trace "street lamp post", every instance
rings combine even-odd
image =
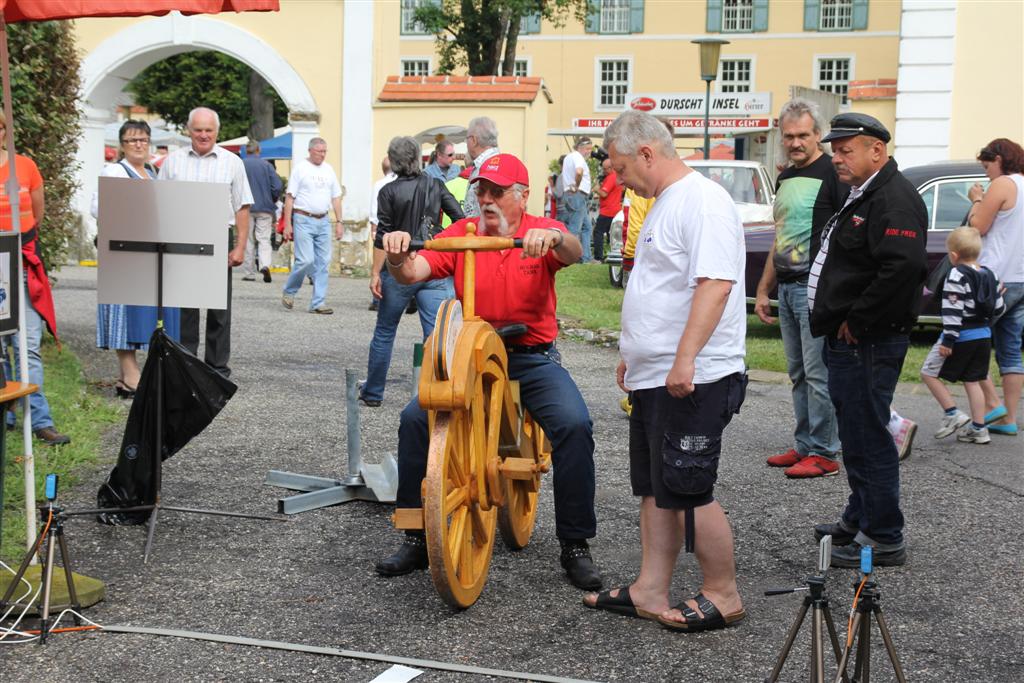
[[[690,41],[699,46],[699,52],[701,79],[705,81],[706,85],[704,128],[704,159],[710,159],[710,137],[709,130],[710,108],[710,92],[711,82],[716,80],[721,46],[729,43],[729,41],[715,38],[703,38]]]

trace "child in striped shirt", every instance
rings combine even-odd
[[[991,353],[991,324],[1003,311],[1002,286],[992,271],[977,263],[981,250],[981,236],[975,228],[965,226],[954,229],[946,239],[951,268],[943,286],[941,311],[943,327],[942,333],[925,360],[921,370],[922,381],[927,385],[945,413],[934,438],[942,438],[956,432],[958,441],[985,444],[991,440],[985,424],[985,410],[983,394],[979,383],[987,377]],[[962,381],[968,397],[970,416],[958,409],[952,396],[941,380],[952,382]]]

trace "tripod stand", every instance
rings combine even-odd
[[[811,629],[812,640],[811,645],[811,683],[825,683],[825,653],[822,641],[824,624],[827,630],[836,661],[840,662],[841,649],[829,605],[829,601],[824,590],[826,577],[823,575],[811,576],[805,580],[806,586],[786,589],[771,589],[764,592],[766,596],[786,594],[801,591],[807,591],[801,607],[788,633],[781,652],[772,671],[766,679],[766,683],[774,683],[778,678],[809,610],[812,612]],[[844,670],[841,675],[842,683],[848,683]]]
[[[72,515],[87,515],[105,513],[150,512],[143,561],[148,563],[160,510],[230,517],[237,517],[273,521],[283,518],[215,510],[168,506],[161,502],[165,409],[164,404],[165,352],[161,351],[156,357],[155,374],[155,424],[152,453],[153,483],[153,503],[135,506],[78,510],[65,514]],[[110,252],[126,252],[155,253],[157,257],[156,269],[157,279],[157,331],[163,335],[164,317],[164,254],[172,254],[196,256],[213,256],[215,252],[213,244],[115,240],[109,240]]]
[[[66,516],[62,508],[57,506],[50,499],[49,503],[39,506],[41,529],[31,549],[26,555],[15,576],[9,585],[0,603],[0,612],[6,612],[16,587],[23,578],[34,556],[45,540],[47,548],[41,576],[42,600],[40,611],[40,644],[44,644],[48,635],[55,551],[58,544],[69,596],[70,607],[74,612],[74,620],[76,627],[82,624],[77,612],[81,610],[73,578],[70,559],[63,526]]]
[[[839,683],[840,679],[846,681],[846,672],[854,635],[857,640],[857,645],[855,665],[853,676],[854,683],[868,683],[870,679],[870,620],[872,615],[875,617],[887,652],[893,667],[897,683],[905,683],[905,677],[896,652],[895,647],[880,606],[880,592],[877,585],[871,581],[866,581],[861,590],[850,632],[849,644],[839,660],[839,672],[834,683]]]

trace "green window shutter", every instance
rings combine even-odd
[[[600,29],[600,15],[601,11],[600,6],[600,0],[592,0],[588,5],[588,13],[585,24],[585,32],[590,33],[599,33]]]
[[[707,0],[706,5],[706,31],[709,33],[717,33],[721,31],[722,23],[722,0]]]
[[[820,9],[820,5],[819,0],[804,0],[804,31],[818,31],[820,23],[819,21]]]
[[[753,0],[753,32],[765,32],[768,30],[769,10],[769,0]]]
[[[852,13],[852,28],[855,30],[866,30],[868,23],[868,12],[869,0],[853,0]]]
[[[522,19],[520,34],[538,34],[541,30],[541,14],[538,12],[523,16]]]
[[[644,0],[631,0],[630,15],[630,33],[644,33]]]

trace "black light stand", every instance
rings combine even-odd
[[[47,476],[47,502],[39,506],[41,528],[31,549],[26,554],[18,570],[0,601],[0,612],[6,612],[16,588],[23,578],[33,558],[42,546],[43,541],[47,542],[47,548],[41,576],[42,598],[40,610],[40,644],[45,644],[50,627],[50,612],[55,553],[58,544],[60,549],[63,568],[75,625],[81,625],[81,620],[78,614],[82,609],[77,596],[63,525],[66,515],[61,507],[55,505],[56,493],[56,474]]]
[[[865,547],[862,551],[862,567],[864,582],[848,636],[848,645],[842,655],[835,683],[846,680],[846,670],[855,637],[857,641],[856,659],[853,680],[857,683],[870,683],[870,622],[872,615],[875,618],[898,683],[905,683],[906,680],[889,630],[885,621],[880,604],[881,593],[876,583],[868,580],[872,571],[870,547]],[[859,582],[854,584],[855,590],[860,584]]]
[[[144,563],[148,562],[160,510],[230,517],[237,517],[273,521],[284,521],[283,518],[215,510],[169,506],[161,504],[164,403],[164,355],[159,353],[156,360],[156,430],[153,452],[154,503],[128,507],[81,510],[64,513],[68,515],[90,515],[112,512],[136,512],[151,511],[148,522],[147,538],[144,550]],[[197,256],[214,256],[214,244],[177,243],[138,241],[110,240],[109,247],[111,251],[157,253],[157,329],[163,329],[163,258],[165,254],[177,254]]]
[[[825,683],[825,653],[823,645],[823,626],[827,628],[834,655],[837,663],[841,660],[841,649],[825,590],[826,573],[830,565],[831,549],[831,536],[824,536],[819,545],[818,575],[807,577],[805,586],[785,589],[769,589],[763,593],[768,596],[788,594],[800,591],[808,592],[788,633],[781,652],[772,671],[766,679],[766,683],[775,683],[779,677],[808,611],[812,611],[811,632],[811,683]],[[849,683],[844,670],[840,668],[841,673],[836,682]]]

